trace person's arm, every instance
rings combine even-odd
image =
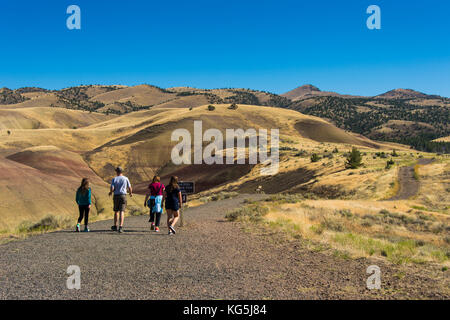
[[[114,187],[113,183],[114,179],[113,180],[111,183],[109,195],[110,197],[114,191]]]
[[[182,202],[182,194],[180,190],[178,195],[179,197],[179,205],[181,209],[183,203]]]
[[[167,197],[167,193],[165,188],[164,187],[163,195],[162,208],[166,207],[165,206],[165,200]]]
[[[92,200],[91,198],[92,196],[91,188],[89,188],[88,191],[89,208],[91,208]]]
[[[130,196],[131,198],[133,195],[131,184],[127,178],[128,187]]]
[[[146,194],[144,202],[144,207],[148,206],[147,205],[147,202],[151,194],[151,192],[150,188],[149,188]]]
[[[79,193],[77,189],[76,196],[75,200],[78,205],[79,205]]]

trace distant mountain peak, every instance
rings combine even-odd
[[[400,99],[428,98],[437,97],[439,96],[429,95],[415,90],[409,89],[398,88],[398,89],[391,90],[385,93],[381,94],[375,97],[381,98]]]
[[[307,84],[296,88],[290,91],[283,94],[281,95],[287,98],[292,100],[296,100],[311,96],[339,96],[339,94],[332,92],[321,91],[319,88],[311,84]]]
[[[308,84],[301,86],[296,89],[299,89],[313,91],[320,91],[318,92],[322,91],[317,87],[311,84]]]

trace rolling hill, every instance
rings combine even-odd
[[[99,113],[50,107],[14,108],[0,109],[0,125],[9,130],[0,130],[0,153],[3,177],[9,182],[3,187],[1,200],[4,206],[18,208],[13,217],[6,217],[0,229],[14,228],[22,220],[36,221],[49,214],[75,217],[76,213],[73,195],[82,177],[90,177],[95,187],[95,195],[99,202],[98,211],[108,210],[110,203],[106,196],[108,186],[106,182],[114,175],[113,168],[121,164],[139,193],[143,193],[154,174],[160,174],[165,182],[172,175],[179,175],[182,179],[196,181],[197,191],[203,191],[239,180],[243,191],[253,188],[251,181],[259,177],[261,164],[227,165],[186,165],[176,166],[171,163],[171,151],[176,142],[171,140],[171,134],[175,129],[184,128],[193,133],[193,121],[202,119],[203,131],[214,127],[224,132],[229,128],[280,129],[281,157],[289,157],[284,150],[294,153],[302,148],[311,152],[322,145],[339,145],[347,150],[353,145],[376,150],[381,149],[390,150],[392,146],[374,142],[364,137],[342,130],[319,118],[304,115],[292,110],[259,106],[241,105],[235,110],[230,109],[228,104],[215,104],[215,110],[209,111],[206,105],[195,107],[162,107],[128,113],[118,116]],[[320,172],[323,168],[304,168],[303,160],[289,168],[295,172],[305,172],[305,176],[281,188],[288,189],[308,181],[315,175],[311,172]],[[264,185],[271,185],[270,178]],[[122,90],[118,88],[110,93]]]
[[[0,130],[15,129],[38,129],[61,128],[77,128],[87,126],[91,124],[107,120],[114,117],[99,113],[92,113],[75,110],[70,110],[63,108],[37,107],[32,107],[28,108],[8,109],[0,109]]]

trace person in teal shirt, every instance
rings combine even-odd
[[[90,182],[88,178],[82,178],[81,186],[77,189],[76,196],[76,202],[79,207],[79,215],[78,222],[76,228],[76,232],[80,232],[80,224],[84,218],[85,227],[83,232],[88,232],[90,231],[88,226],[89,214],[92,202],[91,197],[91,193]]]

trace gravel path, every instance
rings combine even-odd
[[[241,224],[224,221],[226,210],[240,205],[245,198],[261,199],[262,195],[248,195],[210,203],[185,211],[185,226],[174,236],[167,236],[165,226],[160,234],[149,231],[147,216],[127,217],[125,221],[125,234],[120,234],[110,231],[111,220],[91,224],[92,233],[78,233],[70,231],[60,231],[31,237],[22,241],[11,242],[0,246],[0,299],[310,299],[413,298],[450,298],[444,293],[444,273],[439,269],[404,269],[401,277],[396,276],[401,270],[378,261],[382,274],[382,290],[366,290],[366,268],[375,262],[364,259],[347,260],[328,254],[308,251],[300,240],[293,242],[285,242],[275,234],[268,234],[256,228],[254,232],[245,232]],[[66,289],[67,270],[68,265],[78,265],[81,270],[81,290]]]
[[[390,198],[391,201],[398,200],[406,200],[414,196],[419,192],[420,182],[414,178],[414,166],[404,166],[399,169],[399,189],[397,193],[394,197]],[[431,159],[419,159],[417,164],[422,165],[426,165],[431,163],[435,160]]]

